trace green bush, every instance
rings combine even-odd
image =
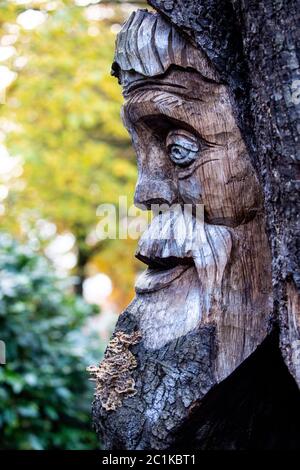
[[[97,449],[96,437],[91,427],[90,409],[93,391],[85,367],[94,361],[93,347],[98,341],[83,333],[82,329],[88,317],[96,311],[72,292],[71,286],[57,277],[47,259],[26,246],[13,241],[8,235],[1,233],[0,238],[0,339],[6,343],[6,364],[0,366],[0,449]]]

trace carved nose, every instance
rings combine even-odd
[[[151,204],[166,204],[171,205],[177,201],[177,192],[173,182],[170,180],[154,179],[149,176],[143,176],[138,179],[135,191],[134,202],[136,206],[142,209],[151,209]]]

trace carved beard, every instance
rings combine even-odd
[[[155,349],[161,347],[169,341],[186,334],[201,323],[207,322],[215,307],[219,304],[221,299],[222,281],[226,266],[229,260],[232,247],[231,233],[226,227],[207,224],[192,215],[181,210],[180,205],[179,207],[155,216],[148,229],[141,238],[138,246],[137,257],[148,264],[149,268],[140,276],[136,283],[137,298],[129,308],[140,315],[140,325],[146,348]]]

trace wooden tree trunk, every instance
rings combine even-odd
[[[159,210],[150,227],[140,240],[137,256],[150,267],[136,283],[136,298],[121,315],[101,365],[90,369],[97,383],[93,412],[95,426],[106,447],[112,449],[162,449],[192,445],[200,449],[296,448],[299,437],[300,398],[296,382],[300,380],[299,295],[299,209],[296,125],[299,121],[299,65],[296,59],[296,2],[207,0],[150,0],[151,5],[159,12],[155,15],[142,11],[132,15],[118,36],[113,72],[123,87],[126,103],[123,113],[124,123],[131,134],[138,161],[139,175],[135,198],[136,204],[149,209],[154,203],[168,205],[166,212]],[[191,218],[186,218],[175,208],[170,209],[174,203],[192,205]],[[153,242],[161,227],[169,227],[171,234],[167,242]],[[204,205],[204,220],[194,215],[194,211],[199,203]]]
[[[267,226],[272,253],[274,300],[274,317],[280,324],[280,337],[283,356],[290,371],[300,386],[300,200],[299,192],[300,188],[299,120],[300,114],[299,17],[299,3],[295,0],[266,0],[262,2],[258,0],[173,0],[167,1],[149,0],[150,4],[192,38],[206,53],[230,87],[239,105],[237,112],[240,127],[264,190]]]

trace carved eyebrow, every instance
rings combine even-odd
[[[140,89],[130,96],[123,106],[124,115],[133,123],[137,123],[138,121],[142,121],[148,118],[158,116],[162,117],[166,119],[174,120],[172,117],[174,113],[174,106],[182,107],[183,103],[181,97],[174,93],[167,93],[162,92],[153,96],[153,88],[146,90],[142,90]]]
[[[191,119],[191,109],[190,105],[191,101],[199,104],[200,100],[195,98],[188,101],[186,99],[173,92],[166,93],[162,90],[154,93],[152,88],[147,90],[136,90],[128,99],[123,106],[123,122],[131,133],[133,126],[146,125],[158,138],[163,138],[166,132],[172,129],[183,129],[194,134],[205,143],[214,147],[223,145],[223,142],[216,141],[212,136],[223,134],[229,135],[231,133],[223,129],[207,128],[205,124],[201,125],[199,119]]]
[[[166,137],[168,132],[172,130],[179,129],[185,130],[202,140],[205,140],[199,131],[191,123],[186,121],[186,113],[182,111],[181,115],[174,119],[174,102],[179,101],[177,107],[182,108],[182,100],[175,95],[167,95],[174,100],[170,102],[166,102],[163,95],[161,101],[153,101],[153,96],[149,91],[147,92],[133,97],[123,105],[122,111],[123,121],[128,130],[132,132],[134,126],[142,125],[146,125],[156,136],[161,138]]]
[[[134,125],[143,124],[147,126],[152,132],[158,136],[162,137],[162,136],[166,137],[169,131],[174,130],[180,129],[185,130],[201,139],[201,136],[197,130],[184,120],[184,116],[180,119],[176,119],[170,114],[159,112],[152,114],[148,108],[148,113],[142,113],[136,118],[132,119],[132,110],[134,112],[136,108],[140,109],[137,103],[123,106],[124,112],[124,120],[128,127],[132,127],[130,123],[134,126]],[[128,107],[131,108],[128,113]]]
[[[135,81],[128,85],[124,86],[124,90],[123,94],[127,97],[128,95],[134,91],[144,89],[148,90],[151,85],[151,89],[156,88],[162,89],[165,88],[173,88],[181,90],[183,89],[187,90],[188,88],[186,86],[177,84],[173,82],[159,81],[158,81],[154,79],[144,79],[144,78]]]

